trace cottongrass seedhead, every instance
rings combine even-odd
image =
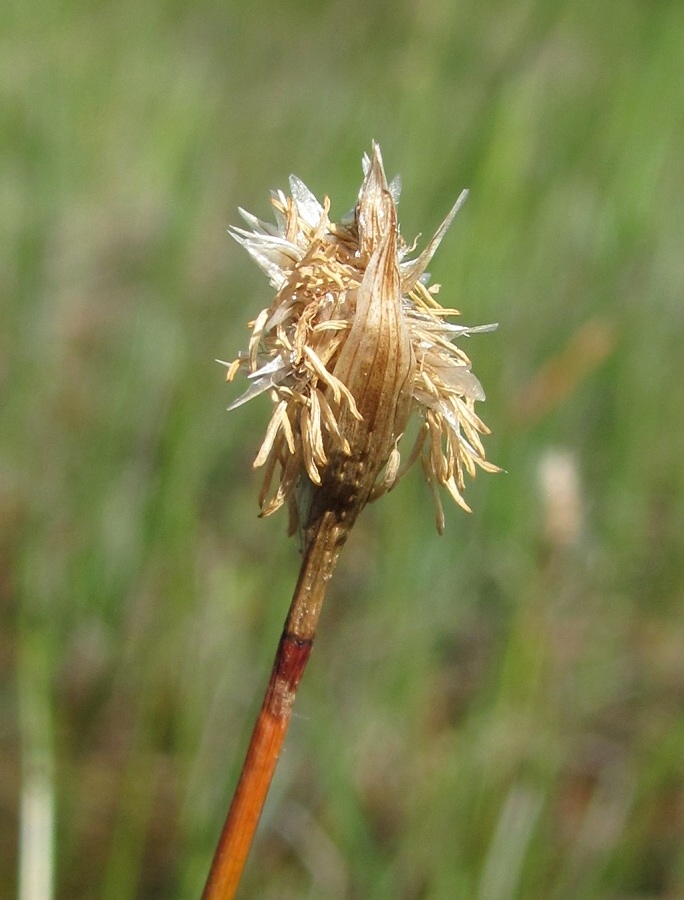
[[[493,330],[497,325],[469,327],[449,322],[459,311],[441,307],[435,298],[439,285],[430,286],[426,268],[468,193],[462,194],[424,250],[415,258],[398,230],[396,207],[401,189],[398,178],[387,184],[378,144],[373,144],[371,155],[363,158],[364,177],[355,209],[336,224],[329,219],[329,198],[320,203],[297,177],[290,177],[290,197],[279,191],[272,193],[276,224],[271,225],[240,209],[249,229],[233,228],[230,232],[264,270],[277,294],[271,305],[253,319],[248,349],[227,365],[227,380],[245,372],[250,386],[228,409],[233,409],[268,391],[275,406],[254,466],[266,469],[259,501],[264,516],[289,503],[292,530],[307,527],[325,509],[334,509],[351,523],[365,503],[387,492],[419,458],[435,501],[438,531],[443,531],[444,517],[438,487],[443,486],[466,511],[464,473],[474,477],[477,467],[493,473],[499,469],[487,461],[480,436],[489,432],[475,411],[475,402],[486,397],[466,354],[453,340],[476,332]],[[413,412],[422,418],[413,446],[402,465],[398,446]]]

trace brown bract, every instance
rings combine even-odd
[[[231,409],[268,390],[275,406],[254,466],[264,466],[265,475],[259,503],[265,516],[289,502],[292,530],[299,526],[306,535],[325,512],[334,512],[342,527],[349,528],[364,505],[389,490],[419,457],[433,490],[439,531],[445,523],[437,486],[442,484],[463,508],[464,472],[474,475],[477,466],[490,472],[498,469],[486,460],[480,435],[489,431],[474,411],[474,403],[485,395],[466,355],[453,339],[497,326],[464,327],[448,322],[458,311],[440,307],[435,298],[438,286],[428,287],[425,269],[467,193],[461,196],[425,250],[415,259],[406,259],[409,249],[399,233],[397,222],[398,181],[387,184],[379,147],[374,143],[370,157],[364,157],[364,178],[355,210],[339,224],[331,223],[327,197],[321,205],[297,177],[290,178],[291,197],[274,192],[275,226],[240,211],[252,230],[233,229],[233,234],[266,273],[276,291],[275,300],[251,322],[252,335],[247,350],[227,366],[228,381],[242,370],[251,384]],[[398,445],[413,411],[422,418],[417,437],[403,466]]]

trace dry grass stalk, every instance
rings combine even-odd
[[[439,532],[445,525],[438,487],[443,485],[463,509],[464,471],[473,476],[477,468],[498,471],[486,458],[480,435],[489,432],[473,408],[485,395],[463,350],[452,339],[497,326],[464,327],[448,322],[458,311],[440,307],[435,298],[438,286],[428,287],[425,269],[467,194],[461,196],[424,251],[412,260],[397,227],[398,180],[388,183],[377,144],[364,160],[364,178],[355,209],[337,225],[329,220],[329,201],[320,204],[299,179],[291,177],[291,198],[278,191],[272,197],[277,223],[271,226],[242,211],[252,230],[232,230],[267,275],[277,292],[274,302],[253,320],[249,348],[227,367],[228,381],[242,370],[251,384],[231,409],[268,390],[275,407],[255,464],[266,469],[260,500],[263,516],[288,503],[291,529],[302,534],[303,562],[263,704],[203,895],[206,900],[234,897],[287,730],[297,687],[309,656],[326,590],[340,551],[356,518],[366,504],[390,490],[419,457],[432,489]],[[413,411],[424,418],[405,465],[401,464],[399,443]]]

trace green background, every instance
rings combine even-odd
[[[246,322],[271,300],[269,284],[226,232],[240,205],[268,219],[268,193],[294,172],[340,216],[356,201],[362,153],[379,140],[388,174],[402,174],[401,226],[407,239],[432,233],[463,186],[472,192],[431,267],[444,304],[459,306],[466,324],[499,321],[499,331],[471,338],[466,346],[489,397],[478,409],[493,429],[487,452],[508,474],[479,476],[465,494],[475,512],[469,517],[445,500],[448,529],[437,537],[429,493],[418,470],[359,520],[339,566],[243,887],[243,898],[407,899],[676,898],[684,897],[684,289],[682,139],[684,135],[684,6],[679,2],[446,2],[348,3],[11,0],[0,9],[0,386],[0,883],[14,895],[20,855],[33,878],[63,899],[196,898],[200,892],[265,684],[298,569],[297,543],[286,538],[286,514],[261,522],[256,515],[260,475],[250,469],[270,412],[266,397],[226,414],[242,385],[226,386],[214,358],[231,359],[247,342]]]

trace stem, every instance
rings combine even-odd
[[[238,783],[218,844],[201,900],[232,900],[235,896],[288,728],[298,685],[309,657],[328,584],[348,532],[348,526],[342,525],[335,514],[327,511],[310,530],[299,576],[276,655],[268,687],[254,729]]]
[[[18,893],[19,900],[31,900],[38,897],[48,900],[54,896],[55,794],[54,757],[50,661],[51,657],[47,628],[29,624],[33,613],[26,608],[21,623],[18,665],[18,694],[21,741],[21,783],[20,787]]]

